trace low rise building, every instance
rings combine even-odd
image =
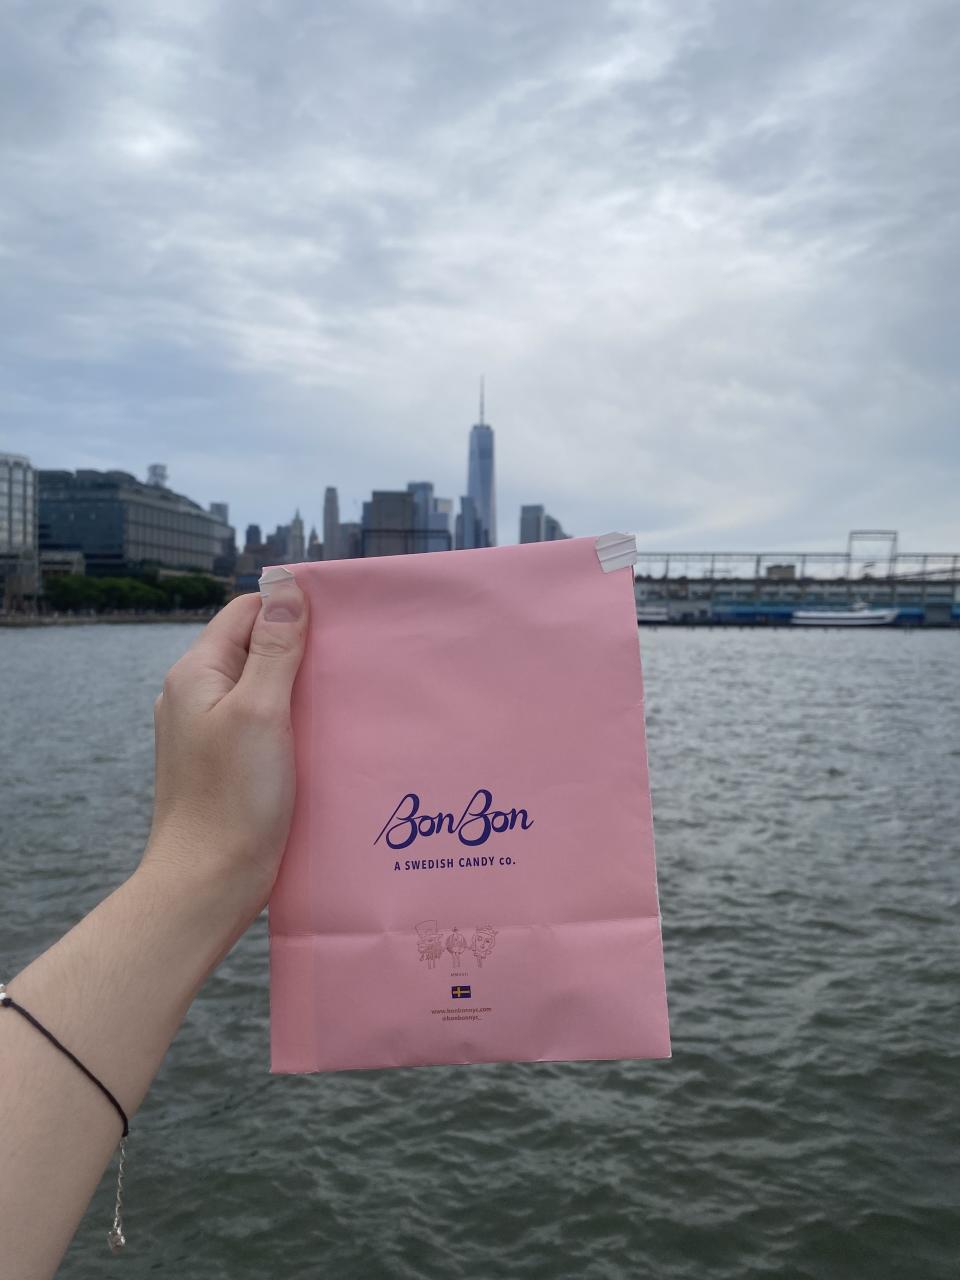
[[[42,550],[83,552],[88,574],[99,576],[122,576],[151,569],[167,569],[213,574],[222,569],[227,550],[234,545],[234,531],[218,512],[206,510],[192,500],[157,483],[148,484],[121,470],[39,471],[39,540]]]

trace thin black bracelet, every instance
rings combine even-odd
[[[14,1009],[69,1058],[72,1063],[99,1089],[112,1105],[120,1118],[123,1128],[122,1136],[126,1138],[129,1133],[129,1123],[126,1113],[115,1096],[87,1067],[26,1009],[15,1001],[6,991],[2,983],[0,986],[0,1007],[9,1007]]]
[[[120,1160],[113,1228],[107,1236],[112,1252],[119,1252],[126,1242],[122,1226],[122,1193],[125,1162],[125,1141],[129,1133],[129,1122],[125,1111],[113,1093],[51,1032],[38,1021],[33,1015],[6,992],[4,984],[0,982],[0,1008],[12,1008],[41,1033],[44,1037],[64,1054],[103,1094],[115,1109],[122,1123],[122,1135],[120,1143]]]

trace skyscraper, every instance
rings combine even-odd
[[[341,559],[339,512],[338,496],[336,488],[329,485],[325,490],[323,516],[323,543],[325,560]]]
[[[449,550],[453,544],[453,531],[451,527],[451,520],[453,509],[452,500],[434,497],[428,517],[428,526],[423,549],[428,551]]]
[[[290,525],[289,544],[289,555],[291,564],[303,562],[305,554],[304,524],[298,508]]]
[[[38,491],[35,472],[27,457],[0,452],[0,606],[12,609],[22,607],[26,598],[35,598],[39,586]]]
[[[413,496],[415,515],[415,537],[411,551],[422,552],[451,549],[452,541],[451,519],[453,510],[452,500],[435,497],[433,482],[408,482],[407,491]]]
[[[475,543],[469,542],[465,519],[463,546],[495,546],[497,542],[496,531],[495,475],[494,462],[494,433],[492,427],[484,421],[484,386],[481,380],[479,421],[471,428],[469,440],[467,495],[472,502],[480,530],[479,541]]]
[[[520,526],[520,543],[524,544],[541,542],[545,540],[545,510],[543,505],[521,505]]]
[[[429,516],[432,509],[434,494],[434,486],[432,482],[407,482],[407,492],[411,494],[413,498],[415,514],[415,521],[417,530],[426,530],[429,525]]]
[[[380,491],[374,490],[370,500],[363,503],[362,542],[362,556],[402,555],[415,550],[415,528],[416,516],[414,496],[406,491]]]
[[[227,503],[219,502],[210,502],[209,507],[210,514],[219,521],[224,531],[221,542],[220,553],[214,560],[214,573],[226,577],[231,576],[236,571],[237,552],[235,531],[229,523],[229,507]]]
[[[278,524],[273,533],[268,536],[263,545],[266,556],[265,564],[282,564],[291,562],[290,540],[291,526]]]
[[[544,510],[543,505],[525,505],[521,507],[520,528],[520,544],[567,539],[568,535],[557,520]]]
[[[346,559],[359,558],[363,555],[363,536],[362,527],[359,522],[342,522],[339,527],[340,542],[339,544],[340,558]]]
[[[456,519],[456,549],[472,549],[487,545],[484,541],[484,532],[478,511],[473,498],[467,495],[461,495],[461,510]]]

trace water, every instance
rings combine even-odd
[[[266,918],[260,920],[201,993],[133,1129],[126,1276],[366,1280],[534,1280],[938,1279],[960,1275],[960,1035],[956,1021],[960,997],[960,634],[662,631],[643,633],[666,960],[675,1056],[671,1063],[508,1065],[286,1078],[267,1076]],[[0,821],[0,973],[9,974],[55,938],[133,867],[149,826],[153,695],[196,628],[119,626],[0,633]],[[109,1264],[102,1235],[110,1218],[112,1183],[106,1178],[59,1274],[69,1280],[99,1280]]]

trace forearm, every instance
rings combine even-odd
[[[138,1108],[194,995],[208,974],[267,902],[287,837],[296,788],[289,700],[306,639],[307,606],[292,574],[280,572],[262,609],[258,598],[240,596],[217,615],[168,674],[155,705],[157,756],[154,816],[150,845],[138,871],[48,952],[7,983],[9,995],[60,1040],[115,1097],[129,1117]],[[4,1280],[47,1280],[53,1274],[122,1134],[122,1121],[106,1096],[72,1062],[12,1008],[0,1008],[0,1271]]]
[[[130,1117],[139,1106],[198,988],[251,920],[242,892],[232,902],[221,882],[205,881],[199,873],[179,875],[161,858],[146,863],[63,938],[7,984],[8,993],[47,1027],[112,1091]],[[36,1280],[53,1275],[121,1136],[121,1121],[110,1103],[77,1068],[14,1010],[0,1008],[0,1133],[7,1157],[0,1162],[0,1254],[8,1280]]]

